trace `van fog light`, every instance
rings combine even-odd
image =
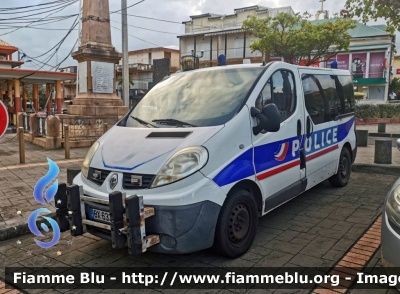
[[[168,235],[162,235],[161,238],[161,244],[168,248],[174,248],[177,244],[177,243],[176,239]]]

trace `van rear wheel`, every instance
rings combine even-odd
[[[345,187],[348,183],[350,179],[352,162],[349,150],[348,149],[344,147],[341,152],[339,160],[338,172],[333,176],[329,179],[330,184],[335,187]]]
[[[218,253],[225,256],[234,258],[239,257],[248,251],[252,244],[255,238],[257,230],[258,220],[257,204],[252,194],[245,190],[241,189],[237,189],[230,193],[223,206],[220,212],[216,229],[214,244],[214,250]]]

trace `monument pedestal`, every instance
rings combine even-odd
[[[123,101],[116,93],[116,66],[122,58],[122,54],[117,51],[111,42],[111,34],[109,10],[109,0],[103,0],[99,1],[83,0],[82,30],[82,44],[76,52],[72,53],[72,58],[78,61],[79,89],[77,95],[73,100],[73,105],[68,105],[68,115],[77,116],[81,116],[102,117],[107,116],[120,117],[126,114],[129,110],[129,106],[123,106]]]

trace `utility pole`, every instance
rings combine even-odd
[[[128,106],[130,108],[129,90],[130,86],[129,79],[129,73],[128,40],[128,30],[127,7],[127,0],[121,0],[121,4],[122,28],[122,37],[123,57],[122,61],[123,65],[123,71],[122,75],[123,85],[123,94],[124,106]]]
[[[78,49],[81,44],[82,30],[82,1],[84,0],[80,0],[79,5],[79,21],[78,38]],[[76,92],[75,96],[77,96],[79,93],[79,65],[77,68],[76,85]]]

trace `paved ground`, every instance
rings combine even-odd
[[[364,233],[381,213],[382,204],[386,193],[397,177],[384,175],[353,173],[350,184],[345,188],[340,189],[332,188],[328,182],[324,182],[261,219],[256,240],[251,250],[241,258],[234,260],[219,257],[210,250],[183,256],[170,256],[156,254],[149,252],[137,257],[129,256],[126,250],[112,250],[110,243],[87,234],[73,239],[68,233],[63,233],[59,244],[48,250],[39,248],[35,243],[31,234],[19,238],[0,242],[0,278],[4,278],[4,266],[96,266],[100,267],[123,266],[214,266],[247,267],[299,266],[314,267],[330,267],[337,263]],[[64,150],[45,151],[39,147],[26,143],[28,165],[18,165],[18,141],[13,139],[14,135],[8,135],[0,140],[0,229],[24,222],[31,212],[39,207],[33,202],[32,191],[38,179],[48,172],[47,164],[43,161],[47,157],[57,162],[60,168],[59,182],[66,182],[66,168],[79,166],[88,149],[71,149],[71,161],[64,161]],[[369,141],[372,146],[359,148],[356,163],[372,163],[373,153],[373,141]],[[394,163],[400,164],[400,152],[393,148]],[[354,289],[351,293],[386,293],[378,292]],[[284,290],[274,293],[307,293],[310,291],[293,291]],[[172,290],[164,292],[193,293],[201,291]],[[80,293],[107,293],[101,289],[93,291],[84,290]],[[247,293],[273,293],[269,291],[252,290]],[[111,291],[111,293],[136,293],[140,291]],[[231,293],[226,290],[208,291],[208,293]],[[379,254],[372,261],[379,265]],[[44,293],[40,289],[28,293]],[[2,288],[0,282],[0,293],[6,292]],[[59,293],[57,290],[46,293]],[[139,293],[151,293],[144,290]],[[67,241],[73,241],[70,246]]]
[[[387,192],[397,177],[357,173],[353,173],[350,184],[343,189],[333,188],[326,182],[320,184],[314,188],[279,208],[260,220],[257,236],[253,246],[249,252],[240,258],[234,260],[221,257],[208,250],[193,254],[176,256],[161,255],[149,252],[139,256],[129,256],[126,250],[112,250],[109,242],[98,239],[89,235],[73,238],[67,233],[62,233],[62,239],[59,244],[48,250],[39,248],[33,241],[33,236],[29,235],[19,238],[20,244],[17,239],[5,241],[0,246],[0,263],[4,266],[83,266],[87,267],[146,266],[178,267],[191,266],[257,267],[303,266],[308,267],[330,267],[336,264],[350,248],[364,233],[381,213],[382,204]],[[171,290],[164,293],[186,293],[187,290]],[[101,289],[93,291],[85,291],[85,293],[107,293]],[[247,293],[273,293],[259,290],[254,290]],[[161,293],[155,291],[147,290],[139,293]],[[0,271],[0,277],[4,277],[4,267]],[[37,290],[27,293],[43,293]],[[286,290],[277,293],[293,293]],[[227,290],[218,293],[231,293]],[[73,241],[72,245],[68,245],[68,241]],[[124,293],[122,292],[112,291],[112,293]],[[310,291],[303,291],[298,293],[307,293]],[[125,293],[138,293],[134,292],[125,291]],[[69,293],[79,293],[73,290]],[[55,291],[47,293],[59,293]]]
[[[355,163],[369,164],[373,164],[374,162],[374,156],[375,150],[374,139],[376,138],[371,138],[370,137],[369,142],[367,147],[358,147],[356,159]],[[400,152],[396,147],[392,147],[392,166],[400,166]]]
[[[67,178],[67,168],[79,168],[89,148],[71,149],[71,160],[66,162],[64,149],[54,150],[45,150],[38,146],[25,142],[26,152],[26,164],[19,164],[18,140],[15,138],[15,134],[9,134],[0,139],[0,230],[4,228],[26,223],[27,219],[31,212],[42,206],[33,200],[33,190],[36,182],[48,172],[48,165],[45,158],[49,158],[57,163],[60,169],[59,177],[58,178],[59,182],[66,182]],[[47,207],[53,212],[55,208],[51,206]]]

